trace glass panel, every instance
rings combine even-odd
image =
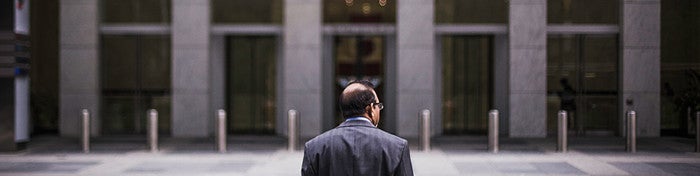
[[[332,0],[323,0],[323,19],[324,23],[396,23],[396,0]]]
[[[679,135],[683,136],[695,133],[695,119],[692,113],[700,110],[700,49],[700,34],[700,1],[686,0],[682,1],[661,1],[661,114],[661,129],[662,135]]]
[[[351,81],[358,80],[367,80],[371,82],[376,86],[374,88],[379,98],[380,102],[384,102],[384,82],[385,44],[384,37],[380,36],[336,36],[334,41],[335,83],[336,87],[334,100],[338,100],[337,96],[341,94],[346,85]],[[345,120],[338,108],[334,108],[336,113],[336,126]],[[385,118],[380,118],[379,127],[382,128]],[[386,117],[383,109],[380,115]]]
[[[508,6],[505,0],[435,0],[435,22],[439,24],[466,23],[507,23],[508,19]]]
[[[13,9],[15,1],[2,1],[0,4],[3,10],[0,13],[0,30],[5,31],[10,31],[14,30],[14,11]]]
[[[569,129],[576,135],[597,135],[612,136],[618,134],[619,123],[618,110],[618,43],[616,35],[557,35],[548,37],[547,84],[548,94],[547,99],[547,117],[548,131],[550,135],[556,135],[557,125],[557,113],[560,109],[567,110],[569,114]]]
[[[619,8],[620,0],[547,0],[547,17],[548,23],[565,23],[563,24],[572,23],[595,24],[618,24],[619,15]]]
[[[100,1],[102,8],[102,21],[106,23],[169,23],[171,20],[171,0],[103,0]]]
[[[275,130],[275,115],[276,103],[275,99],[276,87],[276,58],[277,54],[275,49],[277,45],[275,37],[261,36],[234,36],[228,37],[227,82],[227,104],[228,108],[233,115],[231,119],[228,123],[229,129],[229,133],[274,134]]]
[[[247,0],[211,0],[212,14],[212,19],[213,23],[268,23],[281,24],[283,15],[282,0],[253,0],[255,1]]]
[[[166,134],[170,132],[170,73],[170,40],[168,36],[145,36],[123,35],[102,35],[101,63],[102,111],[101,115],[103,133],[108,135],[121,134],[145,134],[146,124],[146,110],[152,108],[157,109],[159,114],[159,133]]]
[[[492,103],[492,40],[492,36],[446,36],[442,38],[442,63],[443,67],[442,71],[443,81],[442,85],[443,131],[444,134],[485,134],[488,127],[488,119],[485,118]]]

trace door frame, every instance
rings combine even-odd
[[[270,24],[272,25],[259,25],[243,24],[239,25],[221,24],[212,24],[211,28],[209,57],[211,62],[209,71],[211,88],[210,101],[211,112],[213,112],[219,109],[224,109],[228,114],[228,118],[234,117],[232,113],[227,109],[226,98],[226,72],[227,74],[226,61],[227,56],[226,45],[228,36],[267,36],[274,37],[277,45],[275,49],[277,53],[275,61],[276,72],[275,105],[275,131],[277,136],[280,130],[286,127],[280,127],[286,125],[281,123],[286,121],[286,113],[284,108],[283,96],[284,98],[283,86],[284,82],[283,57],[282,25]],[[213,116],[208,118],[208,129],[210,135],[216,135],[216,118]]]

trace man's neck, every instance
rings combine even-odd
[[[371,124],[375,127],[376,127],[378,126],[371,121],[373,120],[368,117],[364,116],[357,116],[355,117],[347,118],[345,122],[358,120],[365,121],[369,122]]]

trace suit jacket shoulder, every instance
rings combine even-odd
[[[369,122],[363,121],[347,121],[337,127],[322,134],[314,138],[305,144],[305,151],[302,172],[303,175],[405,175],[404,173],[409,172],[412,176],[412,169],[408,145],[406,140],[383,131],[373,126]]]

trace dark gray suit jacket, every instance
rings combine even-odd
[[[345,121],[337,127],[322,134],[312,139],[305,144],[304,156],[302,166],[302,175],[320,175],[324,176],[337,175],[413,175],[412,166],[410,156],[410,151],[406,140],[383,131],[375,127],[369,122],[362,120]]]

